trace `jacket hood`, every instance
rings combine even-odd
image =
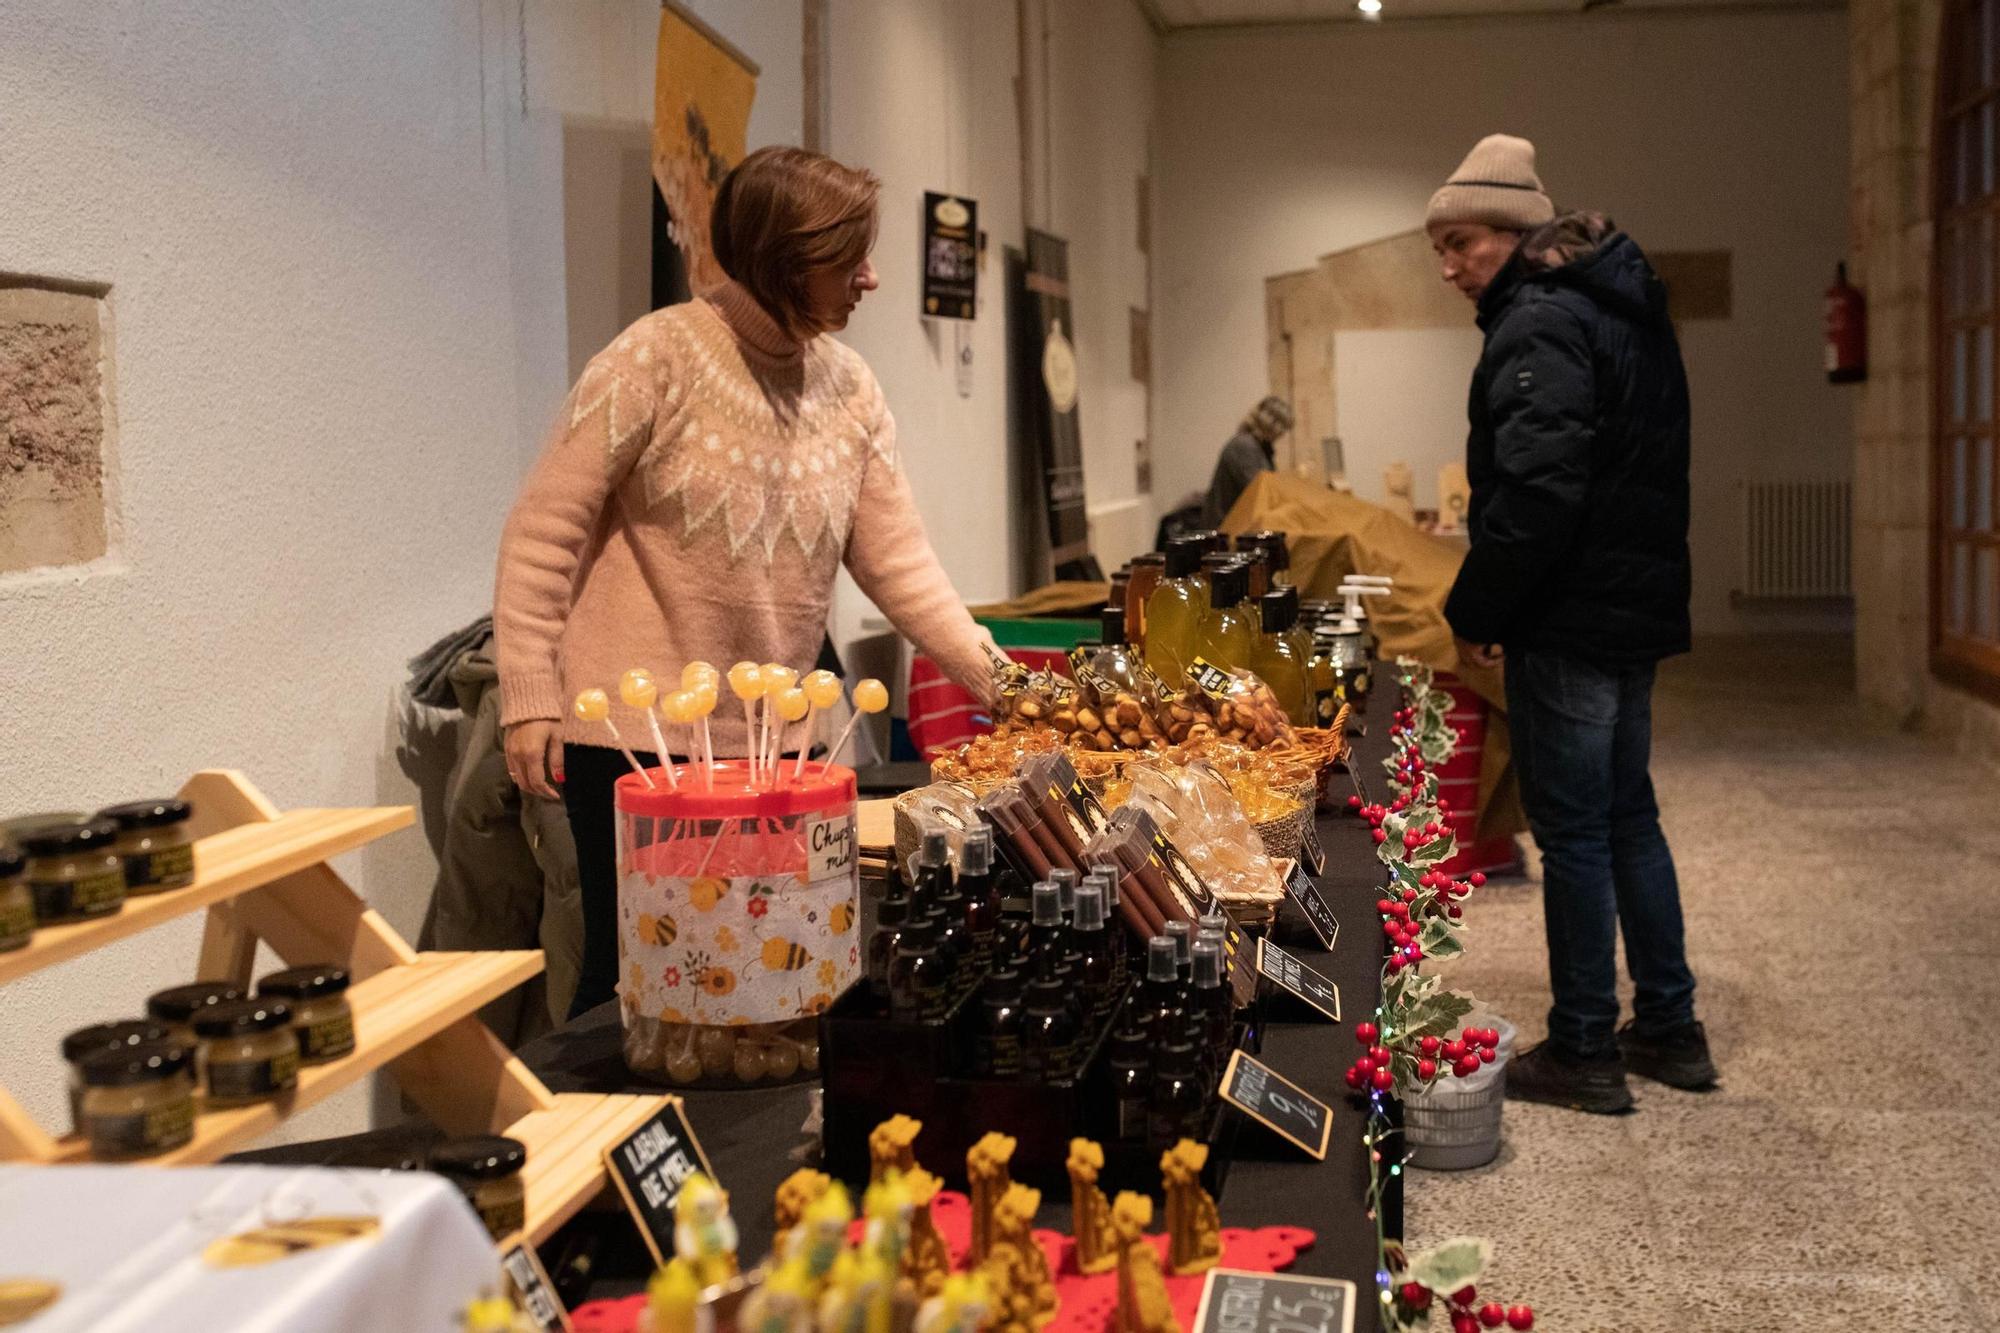
[[[1579,290],[1602,305],[1641,320],[1667,318],[1666,289],[1637,244],[1602,213],[1575,211],[1567,212],[1527,234],[1478,303],[1482,327],[1511,301],[1520,288],[1530,285],[1565,286]]]

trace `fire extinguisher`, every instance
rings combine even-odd
[[[1858,383],[1866,378],[1867,362],[1866,300],[1862,292],[1848,283],[1844,262],[1837,264],[1835,280],[1825,296],[1825,365],[1829,383]]]

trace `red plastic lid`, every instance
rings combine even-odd
[[[614,805],[620,813],[671,819],[779,818],[816,812],[857,800],[858,787],[854,771],[843,766],[808,760],[797,782],[791,779],[793,759],[780,765],[778,786],[751,788],[743,761],[719,761],[715,764],[713,790],[707,788],[704,770],[699,764],[679,765],[679,790],[671,789],[658,767],[651,770],[656,785],[649,790],[636,772],[623,774],[615,785]]]

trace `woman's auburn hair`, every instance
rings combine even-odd
[[[808,302],[808,279],[818,270],[859,265],[875,243],[880,180],[873,173],[844,165],[829,157],[802,148],[773,146],[752,153],[725,176],[713,204],[710,230],[713,253],[724,273],[744,287],[793,337],[807,338],[820,331]]]

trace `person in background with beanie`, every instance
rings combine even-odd
[[[1608,1114],[1633,1107],[1626,1071],[1681,1088],[1709,1088],[1717,1077],[1695,1009],[1676,875],[1649,778],[1650,706],[1656,662],[1689,649],[1689,393],[1663,286],[1638,246],[1600,213],[1557,212],[1537,176],[1532,143],[1498,134],[1481,140],[1430,202],[1425,223],[1446,280],[1474,303],[1485,342],[1469,395],[1470,548],[1444,608],[1464,662],[1503,669],[1513,750],[1526,812],[1543,857],[1545,923],[1553,999],[1547,1041],[1509,1064],[1508,1096]],[[1615,947],[1621,925],[1635,993],[1634,1019],[1619,1029]]]
[[[1238,431],[1223,447],[1203,503],[1202,526],[1212,529],[1217,527],[1258,473],[1275,470],[1274,441],[1293,425],[1293,411],[1284,399],[1273,395],[1264,397],[1244,419]]]

